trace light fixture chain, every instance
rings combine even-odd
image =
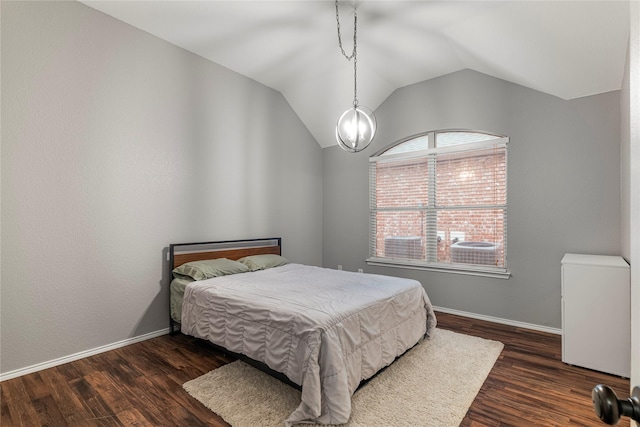
[[[350,61],[353,59],[354,67],[354,99],[353,103],[354,107],[358,107],[357,92],[357,10],[354,6],[354,22],[353,45],[353,49],[351,55],[347,55],[344,49],[342,44],[341,33],[341,28],[340,24],[339,15],[338,0],[335,0],[336,17],[338,38],[339,46],[342,53],[345,58]]]
[[[336,0],[335,3],[336,17],[338,37],[339,46],[343,55],[349,61],[356,56],[356,34],[357,16],[357,12],[354,8],[354,46],[351,55],[347,55],[343,47],[341,36],[341,28],[340,24],[339,15],[338,0]]]
[[[374,113],[366,107],[358,105],[357,92],[357,9],[354,4],[353,50],[351,55],[347,55],[343,47],[342,43],[338,0],[335,0],[336,18],[339,47],[344,57],[350,61],[353,59],[354,71],[354,95],[353,106],[342,113],[337,122],[336,127],[336,138],[339,145],[342,149],[348,152],[355,153],[363,150],[369,146],[376,133],[377,125]]]
[[[357,50],[356,33],[355,29],[357,26],[357,16],[356,16],[354,24],[354,48],[353,52],[354,72],[354,100],[353,102],[354,108],[358,106],[357,93]]]

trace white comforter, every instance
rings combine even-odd
[[[182,333],[208,340],[231,351],[249,356],[286,375],[291,381],[302,386],[301,403],[286,421],[286,425],[307,422],[342,424],[348,421],[351,410],[351,396],[361,381],[370,377],[415,344],[424,336],[429,336],[436,323],[431,304],[421,284],[414,280],[333,270],[296,264],[289,264],[262,271],[220,277],[191,283],[185,290],[181,322]]]

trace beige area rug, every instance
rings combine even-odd
[[[433,339],[423,341],[358,390],[352,397],[352,411],[348,427],[432,426],[436,427],[459,426],[503,348],[501,343],[436,328]],[[234,427],[282,427],[285,420],[300,404],[299,391],[240,361],[235,361],[184,384],[184,389],[191,395]]]

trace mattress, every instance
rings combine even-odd
[[[178,278],[174,278],[170,285],[170,313],[171,317],[175,322],[179,323],[181,322],[182,308],[182,304],[185,290],[188,283],[193,282],[193,279]]]
[[[430,336],[436,324],[433,308],[422,285],[415,280],[341,271],[297,264],[288,264],[266,270],[220,277],[186,284],[181,319],[181,329],[183,333],[207,340],[234,352],[246,355],[285,375],[302,389],[300,405],[286,421],[286,425],[308,422],[339,424],[347,422],[351,411],[351,396],[362,380],[368,379],[422,339]]]

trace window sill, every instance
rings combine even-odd
[[[447,264],[425,264],[424,262],[401,259],[393,259],[376,257],[372,257],[365,260],[368,265],[386,267],[412,269],[447,273],[468,275],[504,279],[510,279],[511,273],[505,269],[498,269],[489,267],[475,266],[465,266],[462,268],[455,265]]]

